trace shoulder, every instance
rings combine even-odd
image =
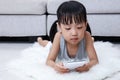
[[[86,44],[88,44],[93,43],[92,36],[91,35],[87,30],[85,33],[85,38]]]
[[[62,35],[61,32],[57,32],[56,35],[56,36],[60,37]]]
[[[87,31],[85,33],[85,39],[87,39],[91,38],[91,34]]]
[[[60,40],[62,34],[59,32],[58,31],[55,35],[53,43],[55,40],[55,42]]]
[[[58,31],[55,35],[55,38],[60,39],[60,38],[62,34],[59,32]]]

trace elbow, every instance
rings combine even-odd
[[[98,58],[94,58],[96,59],[93,59],[94,64],[99,64],[99,62]]]
[[[47,59],[46,64],[47,65],[49,65],[49,61]]]
[[[47,60],[46,63],[46,65],[51,66],[51,62],[52,64],[51,60]]]
[[[94,61],[94,65],[96,65],[100,63],[98,62],[100,61],[96,60]]]
[[[99,64],[99,60],[97,58],[96,63],[97,64]]]
[[[91,62],[92,66],[98,64],[99,64],[98,58],[97,60],[95,59],[94,59],[92,60],[91,60],[90,64]]]

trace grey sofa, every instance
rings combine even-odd
[[[84,4],[87,10],[88,15],[87,15],[88,17],[88,21],[91,27],[93,37],[94,36],[113,36],[120,37],[120,7],[119,3],[120,5],[120,0],[76,0]],[[48,0],[47,8],[48,10],[49,15],[47,17],[47,28],[49,33],[49,30],[51,26],[51,25],[56,18],[56,11],[58,7],[60,4],[61,3],[64,1],[60,0],[56,1],[54,0]],[[55,4],[52,4],[53,3]]]
[[[46,35],[46,8],[47,2],[44,0],[0,0],[0,36],[18,37],[31,36]]]
[[[3,36],[17,37],[31,36],[41,36],[49,35],[49,31],[52,24],[56,19],[56,11],[58,7],[61,3],[65,1],[70,1],[68,0],[0,0],[0,37]],[[109,36],[120,37],[120,4],[120,0],[76,0],[84,4],[87,10],[88,21],[91,27],[93,37],[94,36]]]

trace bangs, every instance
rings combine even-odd
[[[86,20],[84,16],[85,15],[79,14],[72,14],[68,13],[66,14],[62,14],[62,16],[58,21],[59,25],[60,23],[68,25],[69,24],[76,23],[74,24],[79,24],[83,22],[86,22]]]

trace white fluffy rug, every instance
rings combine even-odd
[[[76,72],[72,72],[64,74],[62,74],[58,73],[51,68],[45,65],[45,61],[49,51],[50,50],[46,47],[44,48],[38,45],[38,43],[36,43],[32,46],[26,49],[21,52],[22,53],[20,58],[16,60],[14,60],[8,63],[7,66],[8,72],[10,72],[12,74],[16,75],[16,76],[21,78],[21,80],[106,80],[106,79],[111,77],[111,76],[116,74],[120,72],[120,50],[118,48],[114,47],[113,48],[113,44],[109,42],[95,42],[94,45],[98,56],[99,62],[99,64],[91,68],[88,72],[80,73]]]

